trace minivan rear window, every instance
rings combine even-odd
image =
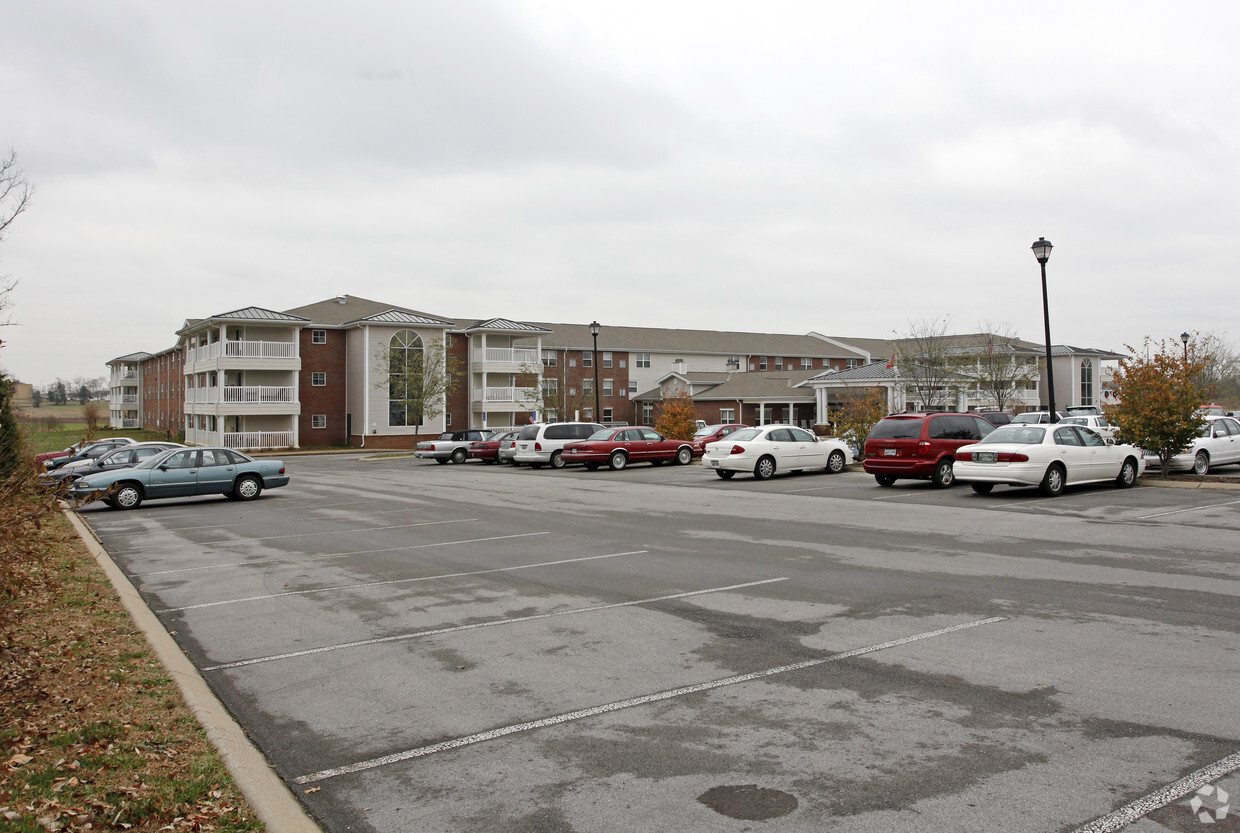
[[[531,424],[523,427],[518,435],[518,439],[523,440],[529,440],[536,439],[541,425],[537,424]]]
[[[924,418],[905,418],[895,417],[893,418],[884,418],[874,425],[866,439],[920,439]]]

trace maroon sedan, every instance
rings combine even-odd
[[[498,461],[498,452],[504,440],[515,440],[519,432],[515,430],[501,434],[496,434],[484,441],[471,442],[468,453],[469,458],[481,460],[486,464],[492,464]]]
[[[692,452],[694,456],[701,456],[704,452],[706,444],[720,440],[737,430],[749,427],[743,424],[717,424],[706,426],[697,430],[692,439]]]
[[[567,464],[582,464],[589,470],[597,470],[604,462],[613,470],[623,469],[631,463],[648,462],[656,466],[669,461],[682,465],[692,462],[693,455],[691,442],[669,439],[650,427],[638,426],[619,428],[606,428],[596,432],[587,439],[568,443],[562,451],[562,461]]]

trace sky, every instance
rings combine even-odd
[[[589,323],[620,325],[884,338],[945,317],[953,331],[1005,330],[1039,344],[1044,339],[1040,270],[1029,246],[1041,236],[1054,244],[1047,272],[1052,342],[1117,350],[1188,331],[1240,338],[1236,244],[1240,227],[1240,5],[1232,2],[772,2],[381,0],[329,3],[40,0],[6,4],[0,70],[0,151],[14,150],[37,195],[0,241],[0,274],[13,281],[0,368],[32,384],[105,375],[110,358],[171,347],[183,322],[254,305],[281,311],[346,293],[453,318]]]

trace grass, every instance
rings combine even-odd
[[[246,803],[210,742],[122,605],[109,582],[62,515],[44,516],[33,533],[40,556],[35,563],[15,565],[29,574],[19,594],[1,599],[9,626],[0,638],[0,831],[30,833],[79,830],[198,831],[249,833],[266,829]]]
[[[166,432],[143,429],[113,429],[104,424],[92,431],[82,418],[80,406],[56,406],[52,408],[45,407],[21,412],[18,421],[31,454],[62,450],[88,437],[126,436],[138,441],[162,441],[168,438]],[[52,415],[39,413],[53,410],[61,411]]]

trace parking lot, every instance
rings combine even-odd
[[[151,502],[130,513],[85,506],[82,516],[292,789],[328,831],[962,831],[1190,830],[1200,824],[1184,800],[1124,808],[1188,775],[1235,788],[1240,723],[1236,708],[1240,491],[1084,487],[1050,500],[1029,489],[999,489],[987,496],[905,480],[886,490],[860,472],[721,481],[700,466],[556,471],[348,455],[288,457],[291,484],[248,504],[213,498]]]

